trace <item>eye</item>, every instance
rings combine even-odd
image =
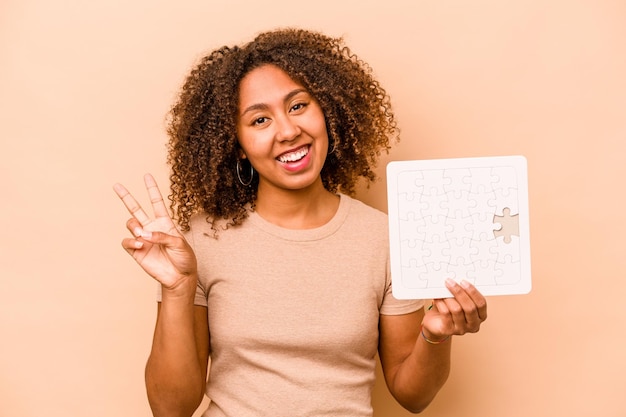
[[[259,117],[255,119],[254,119],[251,124],[254,126],[262,125],[268,121],[268,118],[266,117]]]
[[[308,104],[309,103],[304,102],[300,102],[293,105],[290,110],[292,112],[296,112],[301,110],[305,108]]]

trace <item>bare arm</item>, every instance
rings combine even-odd
[[[422,310],[410,314],[398,316],[380,316],[380,342],[379,349],[381,362],[387,386],[394,397],[403,407],[414,413],[422,411],[434,398],[447,379],[450,368],[451,341],[431,346],[419,336],[420,326],[424,314]]]
[[[154,218],[149,217],[129,192],[120,184],[115,184],[114,189],[132,216],[126,224],[133,236],[122,240],[122,246],[146,272],[161,284],[162,298],[158,310],[152,349],[146,368],[146,385],[151,408],[155,416],[191,416],[202,400],[206,381],[209,346],[209,335],[206,308],[193,305],[197,282],[197,263],[192,249],[176,228],[169,214],[157,185],[151,175],[145,175],[145,182],[154,213]]]
[[[164,299],[159,305],[152,348],[146,367],[145,377],[148,397],[154,416],[191,416],[198,407],[203,399],[207,375],[207,367],[209,352],[209,338],[206,308]]]
[[[409,314],[398,316],[380,316],[380,332],[379,353],[386,382],[391,393],[402,406],[411,412],[419,413],[427,407],[447,380],[450,370],[451,336],[478,331],[481,323],[487,318],[486,302],[483,296],[471,285],[463,286],[451,282],[448,286],[455,298],[434,300],[434,308],[425,314],[422,310]]]

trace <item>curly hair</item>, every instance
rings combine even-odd
[[[237,128],[239,85],[243,77],[253,69],[266,64],[275,65],[304,87],[319,103],[324,113],[329,141],[329,152],[320,176],[326,190],[353,195],[359,178],[364,178],[368,183],[376,179],[374,169],[381,153],[389,151],[391,141],[398,141],[398,130],[388,94],[373,76],[371,67],[352,53],[344,44],[342,38],[332,38],[317,32],[289,28],[262,33],[252,41],[242,46],[224,46],[205,56],[189,74],[171,111],[167,129],[169,137],[168,162],[171,166],[171,207],[181,230],[189,230],[190,217],[198,213],[205,213],[215,232],[216,220],[225,219],[228,226],[240,224],[254,207],[258,182],[256,176],[250,186],[243,185],[237,178],[238,151]]]

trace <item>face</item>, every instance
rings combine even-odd
[[[240,82],[238,119],[237,126],[239,143],[242,149],[242,158],[247,158],[259,175],[259,194],[279,190],[301,190],[313,187],[322,187],[320,173],[325,161],[328,149],[328,139],[324,115],[318,102],[299,84],[290,78],[284,71],[273,65],[264,65],[249,72]]]

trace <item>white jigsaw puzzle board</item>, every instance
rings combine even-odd
[[[531,290],[527,165],[524,156],[500,156],[496,157],[464,158],[390,162],[387,166],[390,253],[393,295],[399,299],[426,299],[452,297],[444,284],[447,277],[459,282],[464,279],[472,283],[485,295],[525,294]]]

